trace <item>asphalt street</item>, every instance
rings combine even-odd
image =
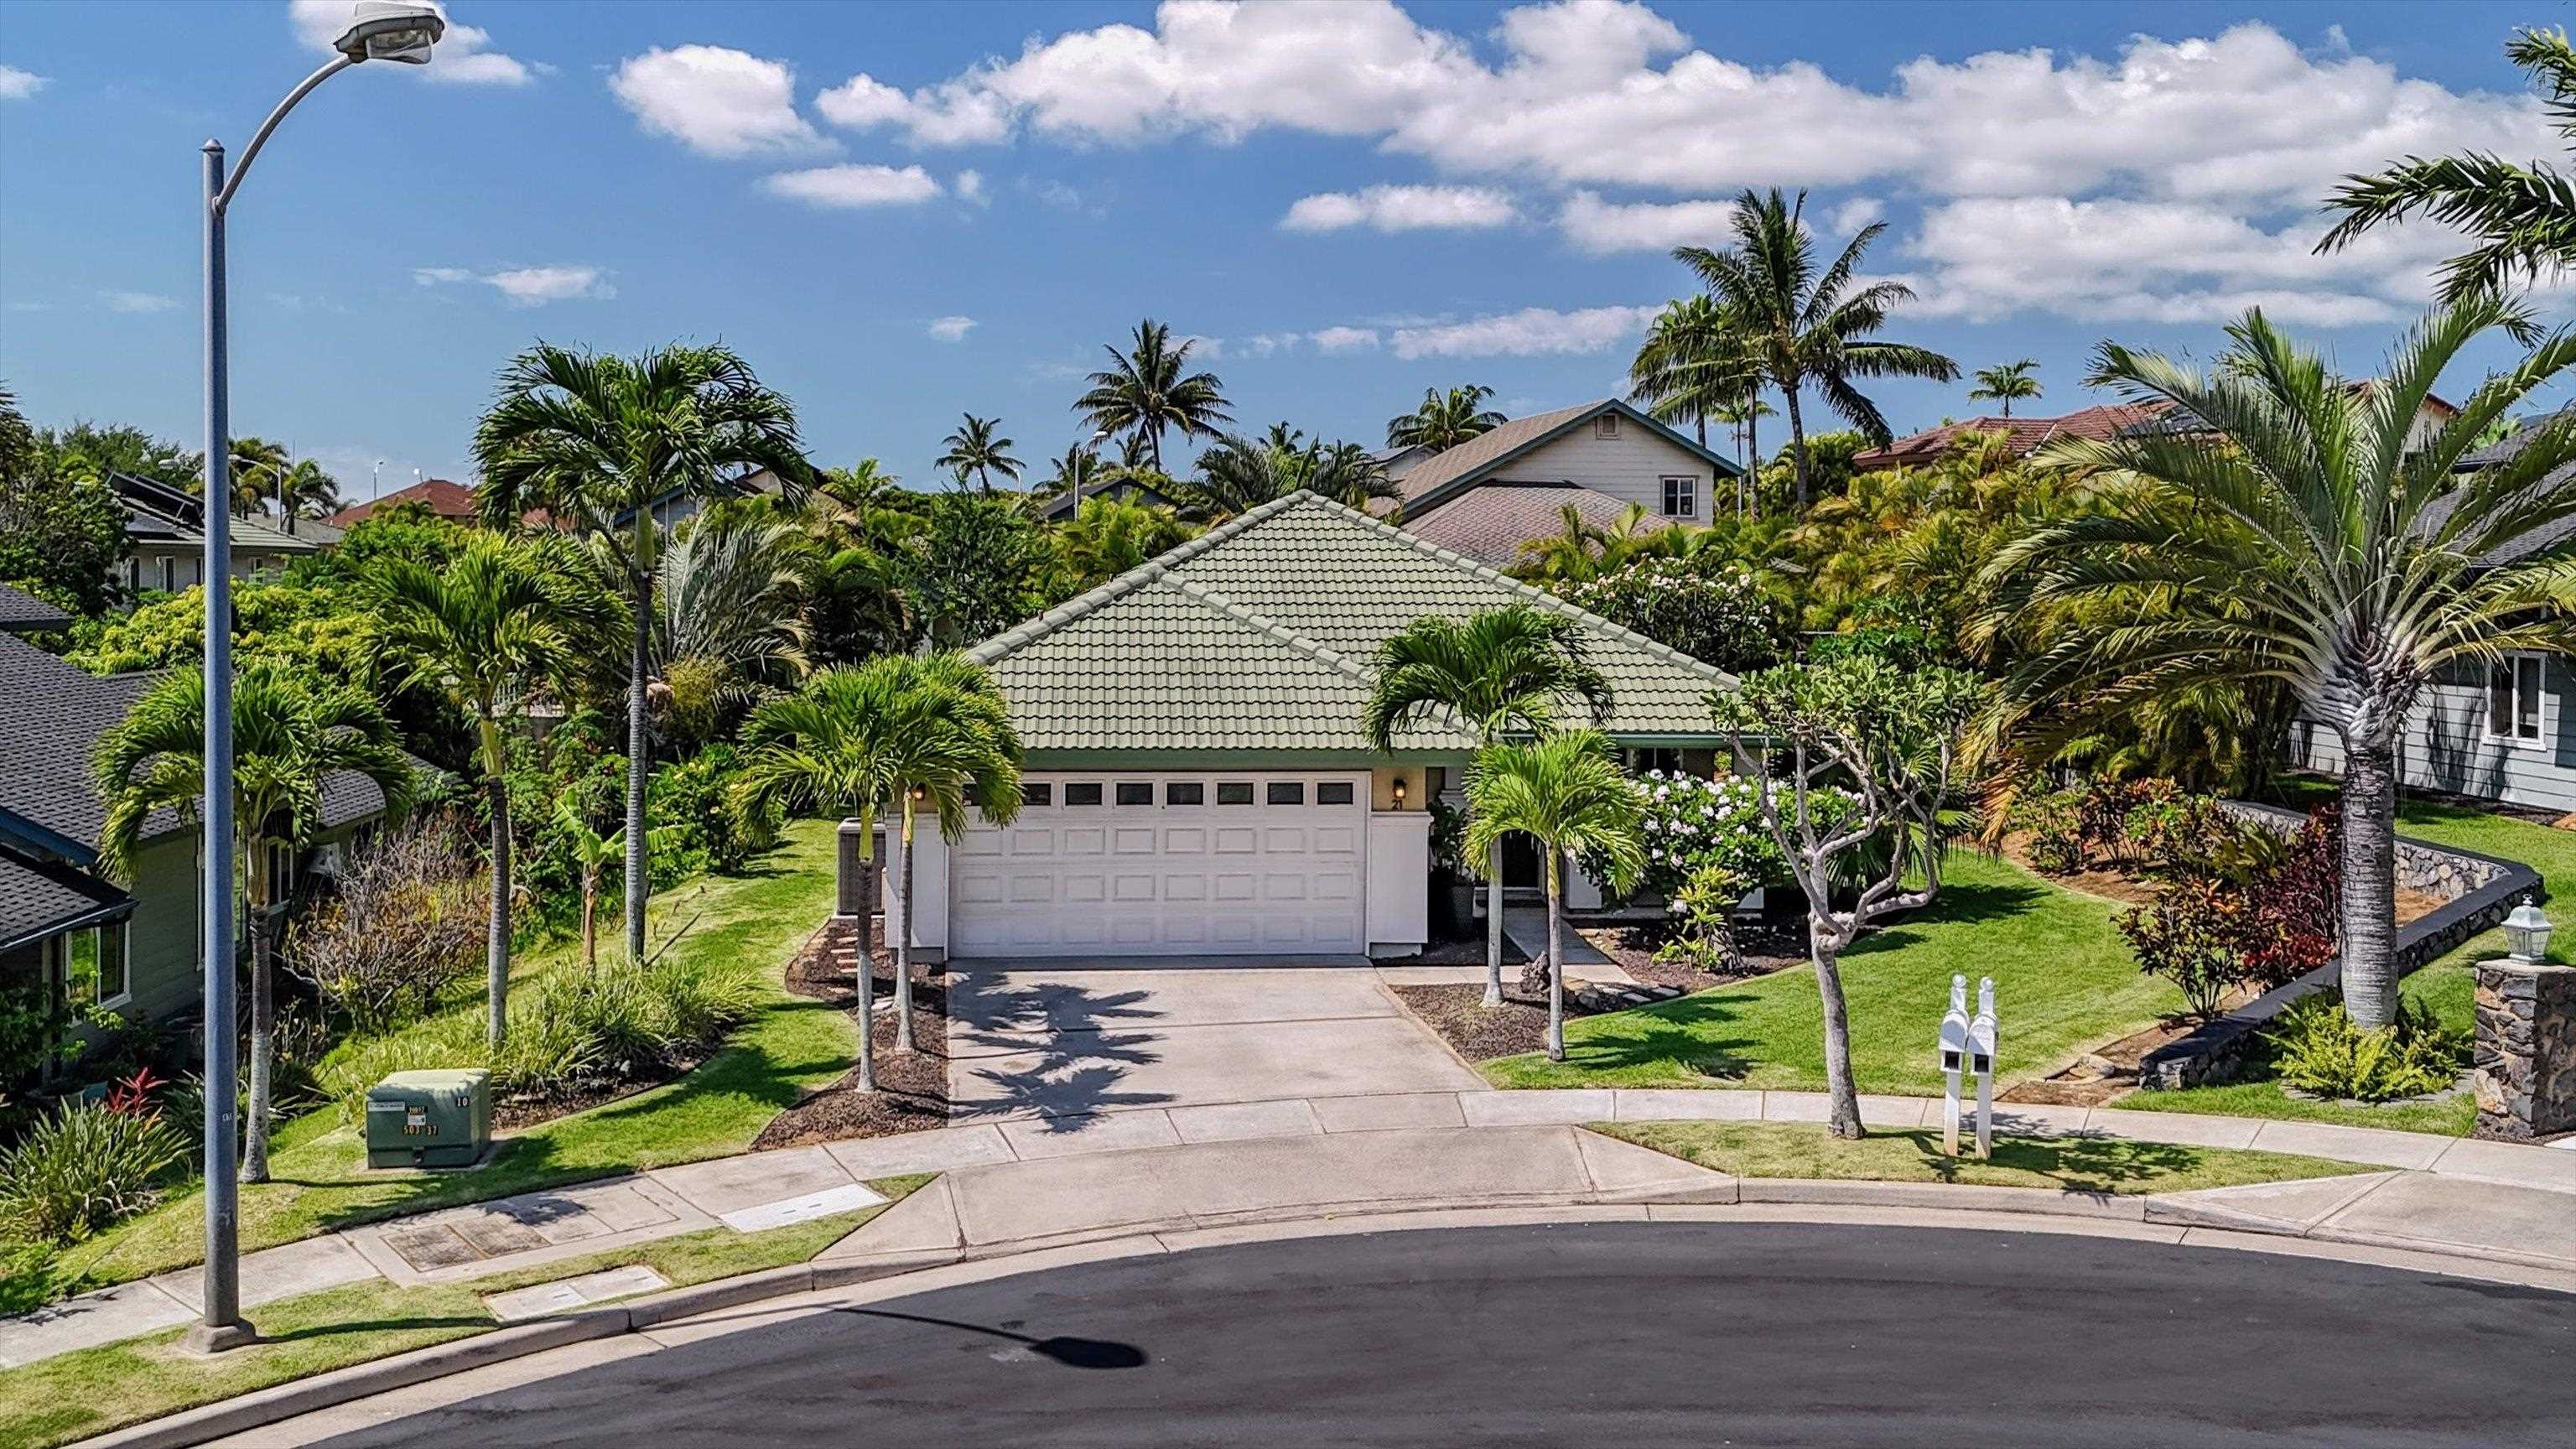
[[[2035,1446],[2567,1446],[2576,1431],[2576,1297],[2326,1261],[2059,1235],[1801,1225],[1594,1224],[1381,1233],[1263,1243],[1076,1266],[753,1326],[335,1438],[335,1449],[768,1446],[1596,1445]]]

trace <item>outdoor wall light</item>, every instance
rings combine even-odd
[[[446,23],[437,9],[425,5],[396,3],[392,0],[360,0],[353,8],[353,25],[333,43],[332,47],[354,64],[371,59],[418,65],[430,62],[433,45],[442,37]]]
[[[919,803],[926,800],[926,785],[915,784],[911,791],[911,797],[914,802]]]
[[[2553,926],[2530,897],[2526,896],[2523,902],[2512,911],[2503,923],[2511,959],[2528,964],[2544,961]]]
[[[1398,776],[1393,779],[1391,787],[1392,798],[1396,809],[1400,810],[1404,807],[1407,791],[1407,782],[1402,776]]]

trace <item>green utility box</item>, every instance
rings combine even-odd
[[[392,1074],[367,1092],[364,1120],[368,1167],[465,1167],[477,1161],[489,1144],[491,1125],[490,1073],[482,1069],[404,1071]]]

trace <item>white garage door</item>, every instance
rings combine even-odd
[[[1012,826],[970,828],[952,853],[951,952],[958,956],[1153,955],[1354,953],[1364,950],[1364,850],[1368,803],[1366,774],[1048,774],[1026,776],[1023,807]]]

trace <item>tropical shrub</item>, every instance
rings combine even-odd
[[[2324,965],[2335,955],[2340,917],[2342,812],[2339,803],[2318,807],[2275,857],[2252,870],[2248,883],[2248,938],[2240,952],[2247,977],[2266,987],[2281,985]]]
[[[738,750],[730,744],[714,744],[689,759],[656,771],[648,790],[648,818],[656,829],[653,865],[654,883],[658,890],[705,871],[733,872],[775,844],[784,813],[774,804],[749,801],[735,788],[743,764]],[[667,850],[660,830],[670,830]]]
[[[1735,562],[1694,557],[1655,557],[1641,560],[1589,581],[1558,586],[1564,600],[1709,664],[1738,673],[1776,665],[1788,654],[1789,634],[1782,612],[1749,568]]]
[[[1732,911],[1748,889],[1743,880],[1722,866],[1710,865],[1697,870],[1671,898],[1667,908],[1674,919],[1674,933],[1655,951],[1656,960],[1716,973],[1740,970],[1744,960],[1733,936]]]
[[[187,1140],[148,1104],[129,1110],[69,1100],[34,1123],[15,1146],[0,1152],[0,1235],[33,1242],[62,1243],[74,1241],[157,1203],[168,1173],[186,1157]]]
[[[359,1034],[380,1034],[422,1016],[434,1006],[444,988],[482,969],[490,875],[451,822],[439,818],[383,832],[348,851],[335,892],[316,903],[289,941],[283,960],[288,971],[310,984],[331,1016]]]
[[[2453,1085],[2465,1054],[2461,1037],[2442,1029],[2427,1010],[2401,999],[2396,1019],[2387,1027],[2365,1030],[2353,1020],[2338,994],[2322,993],[2298,1001],[2285,1010],[2267,1034],[2278,1078],[2290,1087],[2330,1099],[2381,1102],[2443,1090]]]
[[[1694,882],[1710,872],[1739,884],[1738,895],[1756,885],[1785,882],[1788,876],[1777,846],[1761,815],[1760,793],[1754,783],[1729,776],[1705,779],[1678,772],[1650,770],[1642,781],[1648,803],[1642,825],[1648,858],[1640,889],[1672,901]]]
[[[2205,1020],[2216,1015],[2221,1000],[2245,974],[2238,948],[2244,933],[2245,900],[2241,892],[2216,877],[2197,876],[2172,882],[2160,890],[2155,904],[2124,912],[2116,924],[2135,950],[2142,971],[2169,979],[2184,995],[2193,1014]]]

